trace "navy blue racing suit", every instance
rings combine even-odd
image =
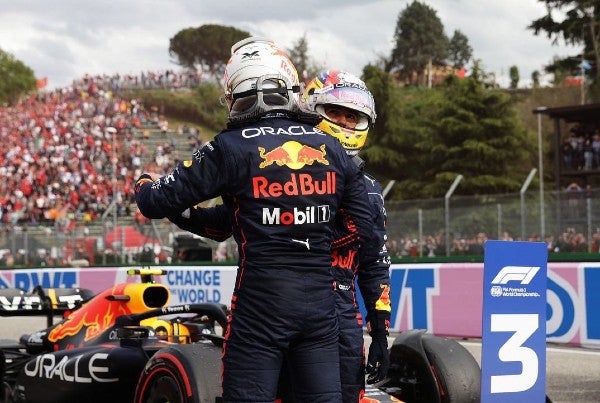
[[[361,395],[364,390],[365,374],[363,343],[363,323],[356,298],[355,279],[365,304],[369,332],[376,331],[387,334],[391,304],[389,296],[390,288],[390,279],[389,275],[390,259],[385,243],[387,239],[385,226],[386,218],[381,186],[375,179],[365,173],[363,177],[371,203],[373,220],[373,231],[379,241],[377,247],[359,248],[356,242],[356,232],[351,223],[340,224],[340,219],[336,228],[336,239],[332,246],[332,271],[336,288],[336,303],[340,326],[340,356],[341,374],[344,402],[357,402],[356,396]]]
[[[381,185],[371,176],[365,173],[363,177],[367,193],[371,202],[373,222],[373,231],[378,240],[377,248],[358,248],[357,234],[351,220],[344,214],[339,214],[336,219],[335,239],[332,245],[332,272],[336,297],[336,306],[340,330],[339,346],[340,352],[340,370],[343,399],[344,403],[357,403],[364,392],[365,371],[364,356],[363,323],[356,298],[355,287],[355,275],[369,316],[389,315],[391,308],[389,297],[389,274],[390,258],[385,245],[386,237],[386,218]],[[170,220],[184,230],[221,242],[231,236],[232,216],[225,204],[210,208],[194,207],[180,215],[169,217]],[[284,391],[283,402],[287,402],[289,397],[284,394],[290,391]],[[354,158],[362,166],[360,158]]]
[[[223,353],[223,401],[228,402],[274,402],[283,360],[288,363],[295,396],[301,401],[322,402],[341,402],[338,338],[339,330],[330,270],[331,264],[330,250],[334,235],[334,223],[340,208],[351,217],[366,248],[378,242],[371,232],[372,221],[370,207],[361,172],[351,161],[337,140],[315,130],[312,126],[279,116],[275,118],[265,118],[244,128],[224,130],[215,139],[196,152],[191,160],[180,163],[173,172],[154,182],[149,175],[144,174],[136,181],[135,194],[138,207],[144,216],[155,219],[179,214],[189,207],[220,195],[224,203],[233,214],[233,234],[238,246],[238,269],[231,305],[231,312]]]

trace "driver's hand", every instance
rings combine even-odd
[[[366,368],[367,384],[377,383],[384,380],[390,365],[390,362],[388,350],[388,343],[386,335],[382,334],[383,335],[372,336],[372,341],[369,348],[368,358]]]

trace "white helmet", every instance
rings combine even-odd
[[[298,107],[298,94],[300,90],[297,71],[287,54],[277,47],[274,42],[264,38],[251,37],[235,43],[231,48],[232,54],[227,64],[222,82],[229,113],[229,122],[240,122],[258,117],[272,111],[296,111]]]

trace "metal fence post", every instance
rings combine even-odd
[[[423,255],[423,211],[422,209],[418,209],[418,223],[419,243],[419,256],[422,257]]]
[[[587,253],[592,252],[592,246],[593,242],[592,235],[592,203],[591,199],[588,195],[586,198],[586,202],[587,224]]]
[[[502,237],[502,207],[501,203],[497,203],[497,239],[501,239]]]
[[[446,256],[450,256],[450,225],[449,204],[449,200],[451,196],[460,182],[464,176],[459,174],[454,181],[447,192],[445,196],[445,220],[446,242]]]
[[[540,106],[535,109],[535,111],[538,115],[538,146],[539,182],[540,204],[540,238],[542,241],[545,237],[545,224],[544,201],[544,184],[543,163],[542,140],[542,125],[541,121],[542,113],[540,113],[544,111],[548,108],[544,106]]]
[[[537,171],[537,168],[532,168],[522,187],[520,191],[520,199],[521,205],[520,203],[521,225],[521,239],[524,240],[526,239],[525,224],[525,201],[524,197],[525,193],[529,186]]]

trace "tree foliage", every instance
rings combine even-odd
[[[438,114],[433,122],[436,136],[433,141],[437,151],[432,155],[433,164],[439,164],[440,169],[436,174],[436,178],[448,181],[461,173],[465,178],[460,188],[467,194],[503,193],[518,190],[523,180],[520,167],[526,165],[518,163],[527,161],[529,144],[526,130],[522,126],[514,109],[515,100],[505,92],[487,89],[479,82],[472,79],[460,80],[452,76],[447,79],[445,87],[441,89],[443,102]],[[446,182],[445,191],[451,182]]]
[[[520,80],[520,76],[518,68],[515,64],[509,68],[510,86],[508,86],[512,89],[514,89],[518,88],[518,84]]]
[[[372,129],[370,129],[366,147],[362,154],[370,162],[370,166],[374,169],[379,168],[381,172],[385,172],[387,168],[391,168],[391,172],[396,172],[395,179],[402,179],[408,176],[407,172],[398,171],[397,167],[407,166],[407,157],[405,151],[412,145],[406,137],[396,135],[396,133],[408,130],[410,127],[405,126],[406,120],[391,119],[397,115],[404,115],[403,108],[406,104],[400,101],[401,93],[392,76],[379,68],[369,65],[363,69],[363,79],[373,95],[375,100],[377,118]]]
[[[540,86],[540,73],[538,70],[534,70],[531,75],[532,83],[532,87],[535,88],[539,88]]]
[[[426,67],[430,62],[436,65],[443,65],[448,56],[449,42],[444,32],[444,27],[435,10],[428,6],[415,0],[399,14],[394,36],[395,43],[390,60],[388,71],[395,69],[399,70],[403,76],[407,77],[415,73],[419,76],[419,82],[424,82],[424,72]]]
[[[593,61],[592,73],[596,81],[600,81],[600,3],[596,0],[538,0],[546,5],[546,15],[533,21],[528,27],[537,35],[544,31],[555,45],[561,38],[567,44],[584,46],[583,57]],[[581,61],[579,57],[571,57],[569,65],[575,70]]]
[[[195,69],[197,62],[197,52],[196,48],[197,36],[197,28],[192,28],[190,27],[179,31],[174,37],[170,39],[169,54],[170,56],[175,58],[176,63],[186,68]]]
[[[213,24],[209,24],[194,28],[187,28],[177,32],[175,36],[170,39],[169,55],[174,58],[176,63],[186,68],[206,72],[218,79],[223,75],[225,66],[231,55],[231,46],[240,40],[251,36],[248,32],[232,27]]]
[[[462,174],[465,178],[456,193],[463,194],[483,194],[517,192],[523,180],[522,166],[526,172],[529,168],[528,161],[531,155],[527,132],[522,126],[514,110],[514,101],[511,96],[498,90],[485,88],[483,83],[472,78],[462,79],[452,76],[447,78],[443,87],[434,89],[411,87],[402,88],[389,82],[386,73],[370,66],[364,73],[367,84],[373,93],[378,107],[378,118],[375,126],[370,132],[367,147],[362,154],[368,162],[369,170],[378,176],[399,181],[392,190],[394,199],[406,199],[442,197],[458,174]]]
[[[308,45],[308,41],[305,34],[293,44],[292,48],[287,50],[289,56],[296,68],[301,80],[309,80],[317,75],[320,71],[325,70],[325,67],[316,63],[309,57],[308,52],[309,47]]]
[[[36,79],[33,70],[17,59],[11,54],[0,49],[0,103],[14,103],[20,97],[35,89],[36,87]]]
[[[291,49],[288,49],[288,53],[298,72],[305,80],[309,77],[313,77],[311,73],[310,76],[308,71],[309,67],[308,42],[305,35],[296,41]]]
[[[469,44],[468,37],[459,30],[455,30],[453,35],[449,43],[448,56],[448,60],[452,65],[454,67],[459,69],[465,67],[467,63],[472,59],[473,53],[472,47]]]
[[[469,77],[476,81],[481,83],[487,88],[498,88],[498,84],[496,82],[495,74],[485,71],[481,59],[475,59],[472,64],[471,71]]]

